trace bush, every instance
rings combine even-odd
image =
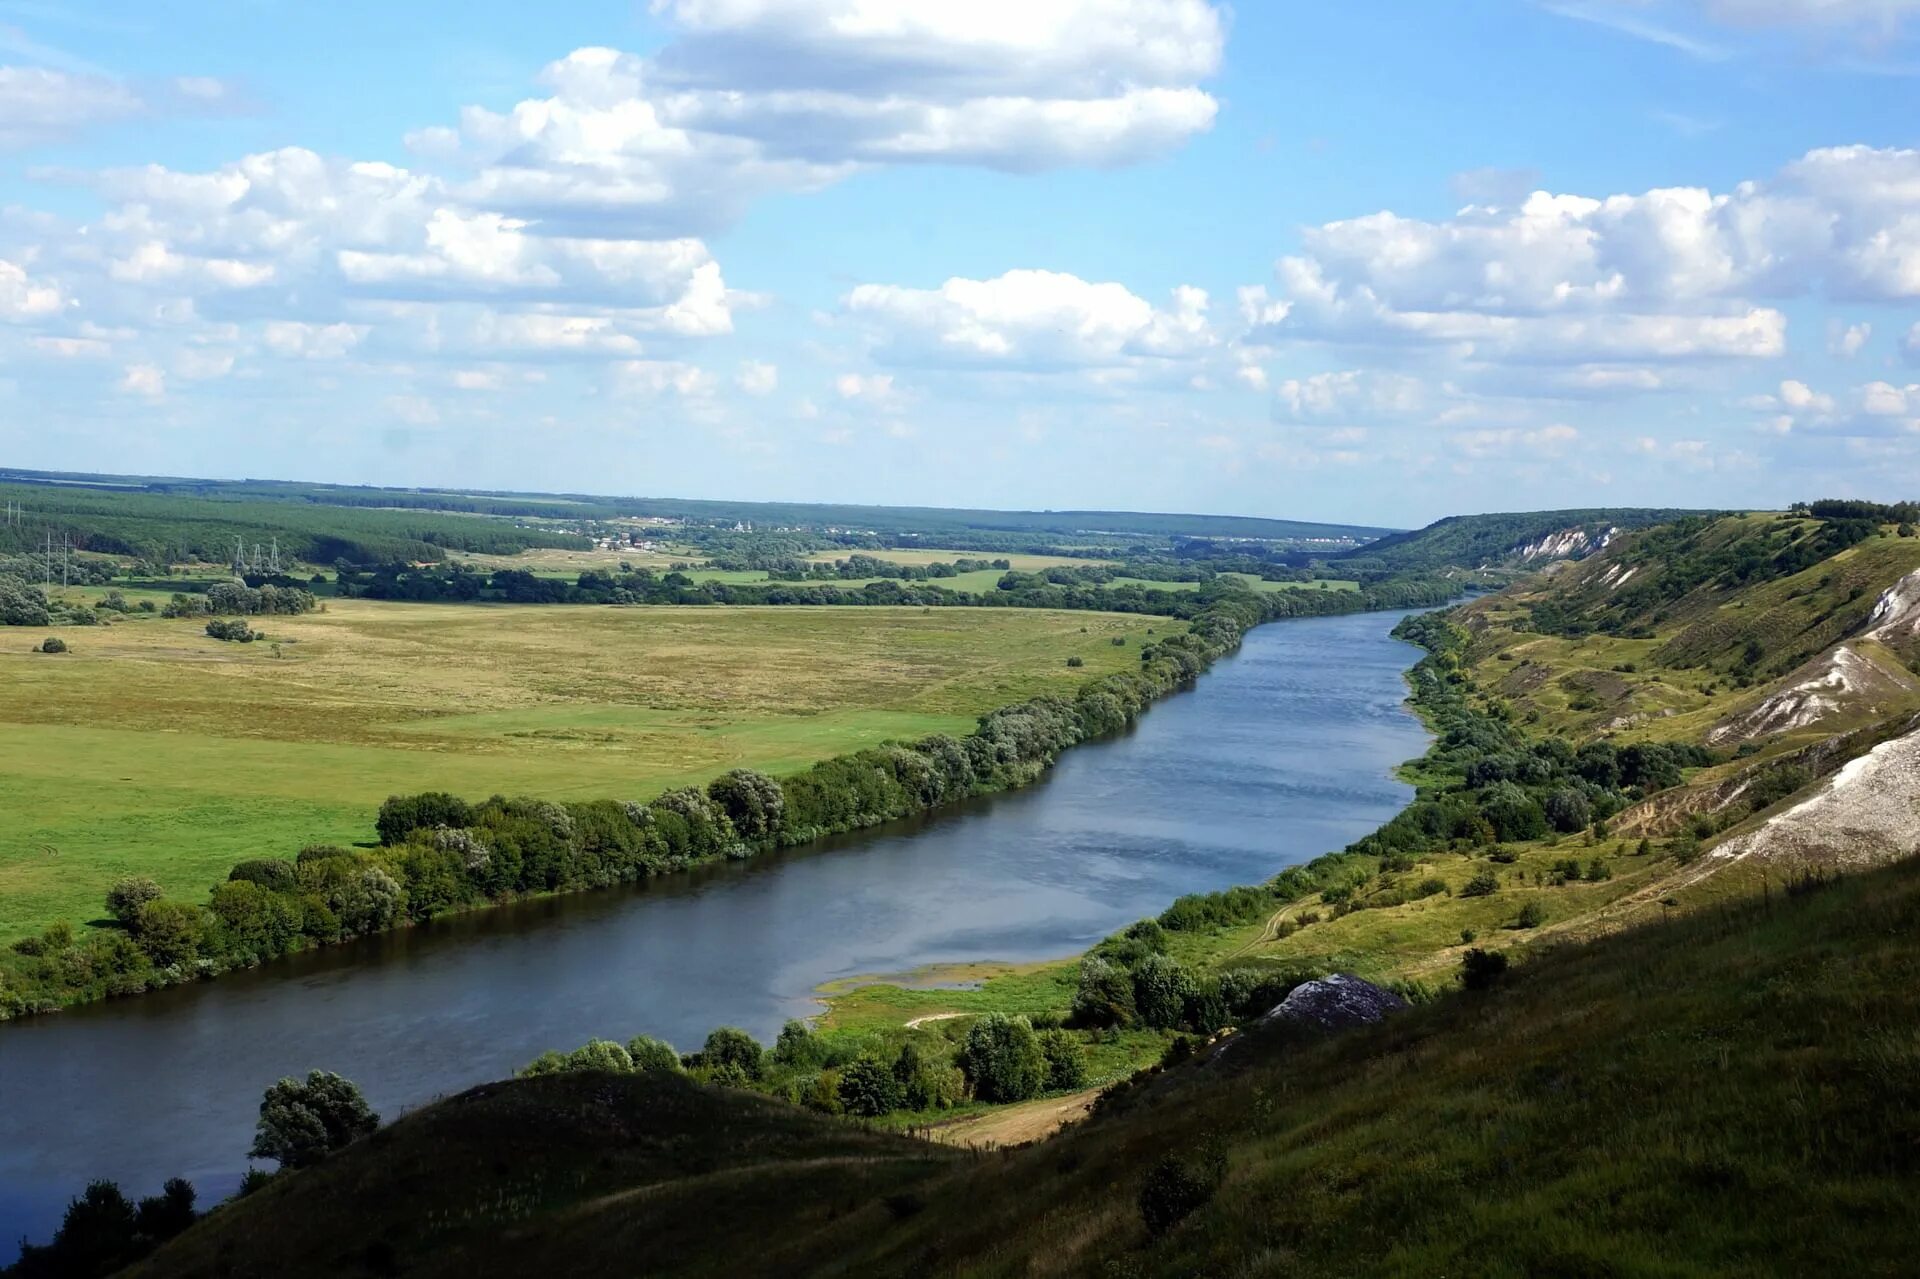
[[[1490,869],[1482,869],[1473,875],[1459,891],[1460,897],[1474,897],[1491,895],[1498,890],[1498,879]]]
[[[236,618],[230,620],[214,619],[207,622],[205,628],[206,635],[217,640],[231,642],[250,643],[259,637],[245,621]]]
[[[389,846],[402,843],[413,830],[443,826],[465,829],[473,824],[473,810],[465,801],[445,792],[428,792],[409,796],[392,796],[382,804],[376,819],[376,827],[381,843]]]
[[[151,878],[134,876],[121,878],[109,888],[105,901],[107,912],[124,927],[132,931],[136,926],[141,907],[160,898],[161,890]]]
[[[1509,968],[1509,958],[1502,952],[1489,952],[1476,947],[1467,951],[1463,958],[1461,973],[1463,986],[1469,990],[1484,990],[1490,988]]]
[[[566,1056],[565,1069],[570,1071],[626,1074],[634,1071],[634,1061],[626,1049],[616,1042],[594,1039]]]
[[[56,654],[68,652],[68,646],[60,637],[49,636],[40,644],[37,651],[46,654]]]
[[[1522,907],[1516,921],[1516,927],[1523,930],[1528,930],[1538,927],[1546,921],[1546,913],[1544,907],[1536,900],[1529,900]]]
[[[1070,668],[1080,668],[1084,666],[1084,660],[1078,656],[1072,656],[1066,659],[1066,665]]]
[[[627,1044],[627,1051],[635,1071],[642,1073],[659,1073],[664,1074],[679,1073],[681,1069],[680,1057],[671,1045],[662,1040],[641,1034]]]
[[[1149,1172],[1140,1192],[1138,1204],[1142,1219],[1150,1235],[1159,1237],[1211,1200],[1225,1176],[1226,1164],[1224,1153],[1214,1147],[1187,1157],[1168,1155],[1157,1162]]]
[[[253,859],[238,863],[230,871],[228,877],[229,882],[250,881],[274,892],[293,892],[297,886],[296,874],[294,865],[282,859]]]

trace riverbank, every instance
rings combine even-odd
[[[734,1024],[770,1043],[785,1020],[818,1014],[815,989],[836,979],[976,960],[1036,964],[1076,952],[1184,894],[1247,882],[1362,837],[1404,806],[1412,793],[1392,770],[1424,748],[1424,735],[1405,707],[1402,674],[1419,652],[1386,635],[1399,614],[1368,614],[1262,626],[1183,694],[1163,700],[1129,731],[1066,751],[1043,783],[861,833],[614,889],[529,900],[292,956],[259,969],[0,1027],[0,1238],[43,1237],[69,1195],[97,1175],[149,1194],[169,1175],[188,1174],[208,1199],[229,1192],[241,1172],[261,1088],[278,1077],[324,1067],[353,1077],[388,1117],[476,1083],[506,1077],[548,1049],[644,1033],[693,1049],[716,1023]]]
[[[1207,592],[1185,630],[1142,645],[1137,669],[1082,682],[1071,698],[1041,697],[993,712],[965,739],[939,735],[835,758],[781,779],[736,769],[706,788],[671,791],[646,805],[497,799],[475,806],[438,792],[391,801],[382,809],[378,850],[322,846],[238,864],[205,904],[159,900],[152,885],[114,905],[124,929],[79,938],[58,925],[0,955],[0,1020],[203,980],[280,957],[503,902],[647,879],[723,859],[737,860],[1031,784],[1066,748],[1122,731],[1152,703],[1185,686],[1240,643],[1248,629],[1298,607],[1293,601],[1226,588]],[[1356,606],[1370,599],[1362,593],[1342,593]]]

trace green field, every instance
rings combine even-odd
[[[496,792],[566,799],[643,798],[744,765],[779,773],[890,738],[969,730],[979,713],[1134,664],[1144,631],[1165,619],[1019,610],[492,607],[331,601],[324,613],[260,619],[271,642],[231,646],[204,637],[201,622],[143,617],[107,627],[65,630],[72,651],[56,657],[29,653],[39,631],[7,631],[0,674],[0,940],[26,935],[61,917],[79,923],[99,918],[102,890],[123,873],[151,874],[170,895],[195,898],[243,857],[290,854],[306,843],[369,840],[376,806],[392,792],[445,789],[477,799]]]

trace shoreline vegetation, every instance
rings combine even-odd
[[[568,802],[496,796],[475,804],[441,792],[392,797],[380,810],[377,848],[309,846],[293,857],[262,857],[239,862],[203,904],[163,898],[150,879],[124,878],[108,892],[107,909],[120,926],[79,938],[66,922],[14,943],[0,965],[0,1020],[201,980],[293,953],[535,895],[607,887],[863,829],[972,797],[1016,789],[1039,779],[1063,749],[1123,730],[1154,701],[1187,686],[1258,624],[1283,618],[1436,606],[1458,595],[1454,584],[1420,579],[1385,582],[1357,591],[1259,593],[1225,583],[1182,595],[1180,616],[1189,627],[1142,648],[1139,670],[1088,680],[1071,697],[1047,695],[989,712],[965,738],[939,734],[832,758],[784,778],[738,769],[701,788],[674,789],[646,803]]]

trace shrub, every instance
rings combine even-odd
[[[1604,882],[1613,876],[1610,868],[1605,861],[1597,857],[1590,861],[1584,873],[1585,880],[1589,882]]]
[[[800,1070],[817,1069],[826,1063],[826,1052],[818,1037],[804,1021],[789,1020],[783,1026],[771,1051],[771,1057],[777,1065]]]
[[[1150,1170],[1139,1194],[1138,1204],[1142,1219],[1150,1235],[1159,1237],[1211,1200],[1226,1174],[1225,1154],[1215,1147],[1184,1157],[1169,1155],[1164,1157]]]
[[[37,651],[46,654],[56,654],[68,652],[68,646],[61,638],[54,636],[49,636],[40,644]]]
[[[1469,990],[1484,990],[1490,988],[1509,968],[1509,959],[1504,952],[1490,952],[1474,947],[1463,956],[1461,974],[1463,986]]]
[[[151,878],[134,876],[121,878],[109,888],[105,901],[107,912],[122,925],[132,931],[136,926],[141,907],[160,898],[161,890]]]
[[[250,643],[259,637],[245,621],[236,618],[231,620],[213,619],[206,623],[205,632],[208,636],[217,640],[232,642]]]
[[[473,825],[473,811],[465,801],[444,792],[428,792],[409,796],[392,796],[382,804],[375,822],[382,845],[401,844],[414,829],[442,826],[465,828]]]
[[[1544,907],[1536,900],[1529,900],[1522,906],[1516,921],[1516,927],[1523,930],[1536,928],[1545,922],[1546,914]]]
[[[274,892],[292,892],[297,888],[296,874],[294,865],[282,859],[253,859],[238,863],[229,872],[228,878],[230,882],[250,881]]]
[[[1084,660],[1078,656],[1071,656],[1066,659],[1066,666],[1070,668],[1080,668],[1084,666]]]
[[[1491,870],[1483,868],[1474,874],[1460,890],[1458,895],[1462,897],[1474,897],[1490,895],[1498,891],[1498,880]]]

